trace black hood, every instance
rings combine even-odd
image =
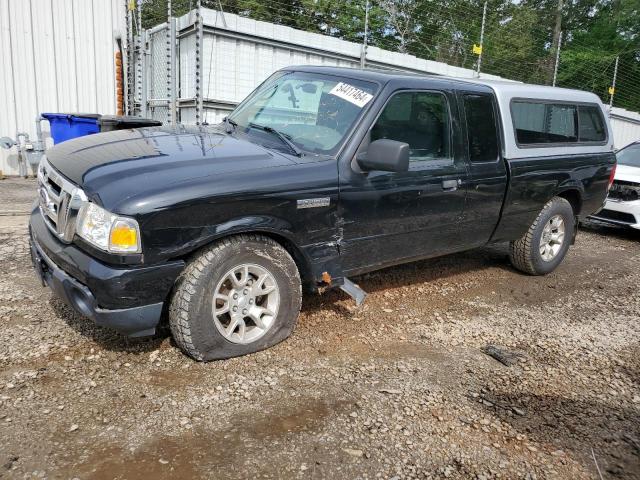
[[[297,163],[292,158],[247,141],[229,136],[213,128],[177,126],[122,130],[90,135],[63,142],[46,151],[48,160],[58,171],[72,182],[80,186],[90,198],[97,199],[104,205],[117,203],[127,197],[140,194],[148,187],[154,190],[197,178],[216,176],[243,171],[252,171]]]

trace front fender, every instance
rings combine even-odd
[[[177,258],[185,258],[204,246],[218,239],[231,235],[246,233],[261,233],[270,235],[290,247],[302,252],[312,265],[337,256],[337,235],[339,219],[337,171],[335,161],[323,161],[303,163],[287,169],[265,169],[258,171],[244,172],[235,176],[226,175],[214,184],[205,182],[196,189],[182,185],[178,192],[166,192],[154,198],[135,199],[136,208],[141,212],[137,217],[141,230],[144,263],[159,263]]]
[[[219,224],[211,226],[185,226],[148,232],[146,236],[157,245],[162,242],[169,246],[152,248],[149,253],[145,254],[145,261],[151,263],[179,258],[184,259],[200,249],[220,239],[233,235],[252,233],[262,234],[272,237],[286,248],[292,255],[300,270],[301,276],[313,286],[327,281],[326,271],[333,285],[340,285],[343,278],[338,248],[338,242],[334,239],[304,245],[302,240],[296,235],[290,222],[284,219],[268,215],[250,215],[230,219]]]
[[[291,223],[283,219],[267,215],[250,215],[230,219],[214,225],[189,225],[187,221],[170,228],[161,228],[146,230],[143,234],[143,241],[147,240],[148,249],[144,259],[148,262],[152,262],[188,256],[197,250],[219,239],[230,235],[253,232],[262,232],[283,237],[294,244],[298,244]]]

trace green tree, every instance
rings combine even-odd
[[[567,21],[567,40],[562,49],[558,74],[558,85],[589,90],[597,94],[606,102],[609,98],[608,89],[612,83],[615,60],[619,56],[619,66],[614,105],[633,110],[640,110],[640,0],[615,0],[594,2],[576,2],[571,7],[570,21]]]

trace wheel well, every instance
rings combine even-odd
[[[309,264],[301,250],[290,240],[284,236],[272,232],[257,231],[253,232],[242,232],[245,233],[252,233],[268,237],[280,244],[292,257],[298,269],[303,285],[312,282],[312,276]]]
[[[276,233],[257,230],[250,230],[248,231],[234,232],[214,239],[201,246],[196,250],[191,252],[183,258],[186,261],[208,246],[223,239],[241,235],[251,234],[264,236],[270,238],[282,246],[292,257],[297,267],[303,284],[311,285],[313,282],[310,266],[301,250],[291,241],[284,236]]]
[[[582,199],[579,191],[574,189],[566,190],[558,194],[557,196],[566,199],[570,204],[572,208],[575,215],[577,216],[580,214],[582,203]]]

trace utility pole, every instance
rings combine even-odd
[[[195,81],[195,93],[194,97],[195,103],[195,124],[199,126],[204,122],[203,101],[201,89],[202,81],[201,77],[202,65],[203,33],[202,9],[201,0],[197,0],[195,15]]]
[[[141,17],[142,2],[138,1],[136,5],[135,37],[135,46],[134,50],[135,56],[135,74],[134,78],[135,92],[135,102],[132,114],[143,115],[142,96],[142,62],[143,58],[142,47],[142,37],[143,33],[142,26],[142,15]]]
[[[218,4],[219,12],[220,12],[223,26],[225,29],[228,28],[224,13],[223,6],[222,8],[221,0],[218,0]],[[217,27],[217,22],[215,26]]]
[[[368,33],[369,11],[369,4],[370,6],[369,0],[367,0],[365,7],[365,27],[364,32],[363,43],[361,53],[360,63],[360,67],[364,69],[366,64],[366,56],[368,37]]]
[[[175,20],[173,16],[172,0],[167,0],[167,18],[166,41],[166,63],[167,95],[167,124],[173,124],[177,123],[177,115],[175,93],[175,85],[177,80],[176,75],[176,62],[175,58],[176,54],[176,44]]]
[[[134,78],[135,74],[134,63],[134,47],[133,18],[135,14],[136,6],[136,0],[128,0],[126,8],[126,60],[125,71],[127,82],[127,91],[125,109],[126,115],[134,115],[134,110],[133,106],[134,102]]]
[[[615,91],[617,76],[619,60],[619,56],[616,57],[612,85],[609,89],[610,98],[609,101],[609,111],[612,108]]]
[[[558,71],[560,54],[562,38],[563,37],[563,33],[561,30],[560,34],[558,46],[557,45],[556,52],[555,63],[553,77],[552,86],[554,87],[556,86],[557,74]]]
[[[563,4],[563,0],[558,0],[555,17],[555,23],[553,33],[552,48],[552,52],[556,54],[560,47],[561,37],[562,20]],[[552,72],[553,71],[549,70],[548,81],[552,79]]]
[[[483,47],[484,35],[486,18],[487,6],[487,2],[485,1],[483,9],[483,13],[481,26],[480,39],[480,44],[478,49],[476,49],[474,44],[474,50],[478,51],[478,58],[476,74],[478,78],[480,77],[481,65],[482,61]]]

